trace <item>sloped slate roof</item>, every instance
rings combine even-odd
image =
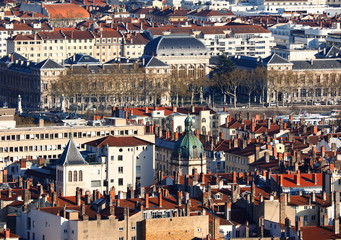
[[[64,67],[54,61],[50,59],[47,59],[41,62],[36,64],[33,68],[38,69],[63,69]]]
[[[70,165],[84,165],[88,164],[84,159],[77,148],[77,147],[72,138],[71,138],[68,143],[63,152],[60,158],[56,163],[57,165],[61,165],[65,166]]]
[[[145,67],[169,67],[169,65],[158,59],[154,57],[148,59],[146,59],[146,63]]]
[[[329,59],[320,59],[310,60],[296,61],[292,61],[293,65],[293,70],[298,70],[315,69],[313,70],[320,69],[341,69],[341,59],[339,58],[333,58]]]
[[[1,62],[15,62],[16,60],[27,61],[29,61],[26,58],[19,54],[15,52],[14,52],[9,55],[7,55],[1,58],[0,61]]]
[[[273,64],[292,64],[291,62],[280,56],[275,53],[263,59],[264,64],[268,65]]]
[[[76,55],[72,56],[64,61],[65,64],[98,64],[99,62],[100,61],[86,54],[74,54]]]

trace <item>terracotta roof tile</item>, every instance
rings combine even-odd
[[[96,147],[109,146],[123,147],[134,146],[148,145],[153,143],[147,142],[149,141],[142,140],[136,137],[122,137],[109,136],[102,138],[92,141],[85,143],[88,145]]]
[[[45,4],[43,5],[49,14],[50,19],[70,19],[77,18],[75,19],[84,18],[89,18],[90,16],[89,12],[87,11],[83,8],[77,5],[68,3],[69,4]]]

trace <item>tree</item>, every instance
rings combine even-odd
[[[230,72],[227,72],[214,74],[212,79],[211,80],[211,84],[219,89],[222,93],[227,95],[231,97],[233,100],[234,107],[236,107],[237,103],[237,88],[244,82],[247,77],[247,75],[246,71],[237,69],[235,69]]]
[[[242,85],[245,87],[247,95],[248,95],[248,107],[251,107],[251,95],[257,88],[257,82],[259,75],[258,77],[258,72],[255,71],[257,70],[252,70],[254,71],[249,71],[245,72],[245,76],[243,80]]]
[[[259,67],[254,70],[254,76],[256,79],[256,91],[261,95],[260,99],[260,103],[264,106],[264,102],[266,102],[265,96],[267,88],[267,76],[266,69],[262,67]]]
[[[209,75],[210,77],[210,85],[211,87],[219,89],[224,98],[224,104],[226,104],[226,95],[230,96],[231,97],[229,98],[234,100],[234,105],[236,108],[237,98],[237,89],[241,82],[241,81],[238,77],[239,74],[240,76],[240,70],[236,70],[233,62],[229,59],[228,59],[226,55],[219,55],[216,60],[216,64],[212,69]]]

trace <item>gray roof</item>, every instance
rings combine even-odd
[[[64,61],[65,64],[98,64],[99,62],[100,61],[86,54],[76,54],[72,56]]]
[[[56,163],[58,165],[66,166],[69,165],[81,165],[88,164],[84,159],[81,154],[77,147],[72,138],[71,138],[65,148],[60,158],[59,159]]]
[[[192,36],[184,35],[168,35],[166,36],[161,36],[150,41],[145,47],[144,52],[144,56],[185,56],[202,55],[206,55],[208,51],[207,50],[205,45],[199,40]]]
[[[64,67],[54,61],[50,59],[47,59],[43,61],[38,63],[33,67],[31,68],[38,69],[63,69]]]
[[[146,58],[146,63],[145,67],[169,67],[169,65],[160,60],[155,57],[150,57],[152,58]]]
[[[292,63],[286,59],[280,56],[275,53],[263,59],[263,64],[267,65],[274,64],[289,64],[291,65]]]
[[[308,60],[296,61],[292,61],[293,65],[293,70],[308,70],[327,69],[341,69],[341,59],[339,58],[333,58],[329,59],[322,59]]]
[[[332,47],[326,48],[324,49],[315,55],[318,58],[335,58],[339,57],[339,54],[341,57],[341,50],[338,48],[334,46],[330,46]]]
[[[176,142],[172,141],[169,141],[158,138],[156,138],[155,141],[155,146],[158,147],[165,148],[167,149],[174,150]]]
[[[29,61],[26,58],[19,54],[15,52],[12,52],[14,53],[5,56],[0,59],[0,62],[4,62],[8,63],[11,62],[15,62],[16,60],[25,61]]]

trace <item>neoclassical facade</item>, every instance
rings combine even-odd
[[[192,36],[182,35],[168,35],[158,37],[152,40],[146,45],[143,56],[145,58],[155,57],[162,62],[170,67],[172,71],[172,76],[181,78],[186,76],[190,78],[198,79],[206,76],[208,72],[209,59],[210,57],[207,49],[203,42],[197,39]]]
[[[97,109],[101,110],[108,109],[113,106],[146,105],[171,105],[172,96],[189,96],[188,92],[192,91],[192,95],[202,92],[201,88],[208,72],[209,56],[203,43],[191,36],[162,36],[151,41],[145,46],[143,59],[125,62],[114,60],[103,64],[93,57],[86,54],[76,54],[64,61],[62,65],[50,59],[37,63],[28,60],[20,55],[15,53],[0,59],[0,96],[3,102],[7,102],[9,106],[16,107],[18,95],[22,95],[22,104],[24,108],[34,108],[72,110],[84,111],[90,109]]]
[[[341,65],[340,58],[327,58],[308,60],[303,60],[289,61],[275,54],[273,54],[268,57],[263,59],[239,56],[230,59],[241,69],[254,70],[258,68],[263,70],[264,88],[266,97],[265,101],[270,104],[274,103],[278,104],[279,102],[284,104],[299,103],[308,103],[312,104],[318,102],[323,102],[329,104],[334,104],[341,101]]]

